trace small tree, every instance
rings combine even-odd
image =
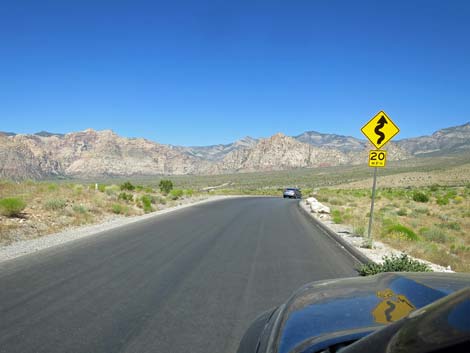
[[[429,201],[429,197],[424,193],[420,191],[415,191],[412,196],[413,200],[417,202],[420,202],[425,203]]]
[[[167,194],[173,189],[173,184],[171,180],[168,180],[162,179],[159,184],[159,187],[162,193]]]
[[[135,189],[135,186],[128,181],[127,181],[121,185],[120,188],[122,190],[126,190],[131,191]]]

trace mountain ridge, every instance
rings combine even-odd
[[[262,171],[358,164],[367,160],[368,151],[373,148],[367,141],[348,136],[307,131],[296,136],[287,136],[282,133],[278,133],[270,137],[256,139],[248,136],[229,144],[190,147],[166,145],[142,138],[123,138],[111,130],[96,131],[92,129],[64,134],[43,131],[33,134],[0,133],[0,177],[16,179],[32,178],[39,179],[50,177],[76,177],[154,175],[209,174],[215,174]],[[387,144],[388,160],[399,160],[436,153],[452,153],[470,151],[470,122],[462,125],[441,129],[431,135],[405,139]]]

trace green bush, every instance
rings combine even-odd
[[[112,212],[116,214],[123,214],[124,212],[124,207],[120,204],[113,204],[112,207]]]
[[[48,187],[48,191],[56,191],[58,188],[56,184],[49,184]]]
[[[445,196],[450,199],[455,198],[453,197],[457,196],[457,191],[455,190],[449,190],[446,194]]]
[[[417,241],[418,237],[414,231],[407,227],[403,225],[399,224],[393,224],[386,227],[385,232],[386,234],[390,234],[394,233],[404,237],[406,240]]]
[[[128,181],[126,181],[126,182],[120,185],[120,189],[122,190],[126,190],[131,191],[135,189],[135,186]]]
[[[173,189],[173,184],[171,180],[162,179],[159,184],[159,187],[162,193],[167,194]]]
[[[448,205],[449,203],[449,199],[447,197],[443,196],[444,197],[437,197],[436,199],[436,203],[441,206]]]
[[[339,210],[333,210],[332,213],[332,218],[333,222],[339,224],[343,222],[343,216],[341,211]]]
[[[412,199],[416,202],[420,202],[424,203],[429,201],[429,197],[424,193],[420,191],[415,191],[412,196]]]
[[[126,201],[126,202],[134,200],[133,199],[133,195],[129,193],[121,192],[118,196],[118,200],[122,200]]]
[[[141,198],[142,203],[143,207],[145,213],[153,212],[151,204],[152,203],[152,199],[151,195],[143,195]]]
[[[384,272],[432,272],[431,268],[426,264],[420,263],[419,261],[409,258],[407,254],[403,254],[400,256],[392,255],[391,257],[385,256],[381,259],[385,260],[382,264],[370,263],[364,265],[359,268],[358,271],[361,276],[368,276],[373,275]]]
[[[173,189],[172,191],[171,189],[170,196],[172,200],[176,200],[183,196],[183,190],[179,189]]]
[[[26,208],[26,204],[22,199],[18,198],[5,198],[0,200],[0,213],[5,216],[10,217],[15,217],[20,216],[22,211]]]
[[[50,210],[55,211],[60,210],[65,208],[67,203],[66,200],[62,199],[50,199],[45,202],[44,207],[46,210]]]
[[[98,190],[101,192],[105,192],[106,188],[106,185],[104,184],[98,184]]]

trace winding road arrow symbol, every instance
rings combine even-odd
[[[384,124],[388,124],[388,123],[387,119],[383,116],[382,116],[377,123],[377,125],[374,130],[374,131],[379,137],[377,141],[377,144],[380,145],[381,143],[385,138],[385,134],[381,131],[380,130],[386,125]]]

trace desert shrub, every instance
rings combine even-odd
[[[368,196],[369,192],[364,190],[353,190],[351,193],[352,196],[361,198],[366,197]]]
[[[160,189],[162,193],[167,194],[173,189],[173,184],[171,180],[163,179],[159,182],[159,189]]]
[[[320,202],[328,202],[329,200],[329,196],[324,194],[318,194],[314,197]]]
[[[115,195],[119,190],[120,192],[120,187],[117,185],[110,185],[105,187],[105,193],[110,196]]]
[[[334,197],[332,197],[329,201],[330,204],[333,205],[342,205],[344,204],[344,200],[340,198]]]
[[[401,208],[397,211],[397,215],[400,216],[406,216],[408,214],[406,209],[405,208]]]
[[[19,198],[5,198],[0,200],[0,213],[5,216],[10,217],[16,217],[20,215],[22,211],[26,208],[26,202]]]
[[[439,184],[432,184],[430,187],[430,191],[435,192],[439,190],[440,186]]]
[[[58,188],[56,184],[48,184],[48,191],[56,191]]]
[[[135,189],[135,187],[131,182],[127,181],[126,182],[120,185],[120,189],[122,190],[126,190],[131,191]]]
[[[455,190],[450,190],[446,192],[445,196],[450,199],[451,199],[457,196],[457,191]]]
[[[417,217],[421,215],[429,215],[430,213],[429,209],[426,207],[417,207],[413,209],[410,215],[410,216],[415,217]]]
[[[364,265],[359,268],[358,271],[361,276],[368,276],[373,275],[384,272],[432,272],[431,268],[426,264],[420,263],[419,261],[409,258],[407,254],[403,254],[400,256],[392,255],[391,257],[385,256],[382,258],[384,262],[382,264],[370,263]]]
[[[84,205],[80,204],[81,205],[73,205],[72,210],[73,208],[73,211],[77,213],[84,214],[88,212],[88,210]]]
[[[60,210],[65,208],[67,204],[66,200],[58,198],[59,199],[50,199],[45,202],[44,207],[46,210],[50,210],[55,211]]]
[[[446,222],[448,222],[450,219],[449,215],[445,214],[439,214],[438,218],[443,221]]]
[[[106,188],[106,185],[104,184],[98,184],[98,190],[101,192],[105,192]]]
[[[164,197],[157,197],[157,203],[164,205],[167,203],[167,199]]]
[[[464,198],[461,196],[455,196],[453,200],[455,204],[461,204],[463,202]]]
[[[412,196],[412,199],[416,202],[420,202],[425,203],[429,201],[429,197],[424,193],[420,191],[415,191]]]
[[[142,191],[144,188],[144,186],[140,185],[136,185],[135,188],[136,191]]]
[[[78,196],[82,195],[84,189],[82,185],[75,185],[74,189],[74,193],[77,197]]]
[[[113,204],[111,208],[113,213],[118,214],[123,214],[124,212],[124,207],[120,204]]]
[[[183,196],[183,190],[179,189],[172,189],[170,193],[170,197],[172,200],[176,200]]]
[[[336,209],[331,212],[333,222],[339,224],[343,222],[343,216],[341,211]]]
[[[448,205],[449,203],[449,198],[448,198],[444,196],[440,196],[442,197],[437,197],[436,199],[436,203],[441,206]]]
[[[128,193],[124,192],[122,192],[118,195],[118,199],[121,200],[128,202],[128,201],[132,201],[133,199],[133,194]]]
[[[420,229],[419,233],[422,236],[427,240],[429,241],[441,243],[445,243],[447,242],[449,238],[446,232],[443,230],[436,227],[426,228],[427,227]]]
[[[355,227],[353,231],[354,234],[360,236],[364,236],[366,230],[364,225],[360,225],[360,226]]]
[[[459,223],[457,222],[444,222],[446,223],[442,223],[438,224],[438,227],[443,228],[445,228],[458,231],[461,230],[461,227]]]
[[[141,198],[142,203],[145,214],[146,213],[152,212],[152,208],[151,203],[152,203],[152,199],[151,195],[143,195]]]
[[[401,224],[396,223],[398,224],[394,224],[388,225],[385,229],[385,234],[392,234],[392,233],[399,236],[400,238],[404,238],[406,240],[414,241],[418,240],[418,236],[417,235],[414,231],[407,227]]]
[[[192,189],[188,189],[183,192],[189,197],[193,196],[194,191]]]
[[[468,246],[461,244],[457,244],[453,243],[455,244],[451,244],[450,248],[450,252],[453,254],[460,255],[465,255],[466,253],[470,253],[470,246]]]

